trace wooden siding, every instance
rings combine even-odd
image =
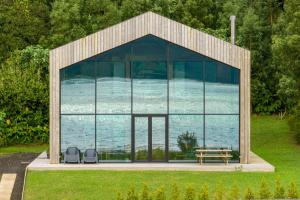
[[[60,83],[59,70],[65,67],[86,59],[121,45],[142,37],[146,35],[151,34],[160,38],[194,51],[221,62],[240,69],[240,139],[241,163],[247,163],[249,159],[250,145],[250,52],[247,50],[187,26],[159,15],[151,12],[148,12],[130,19],[100,31],[57,48],[50,51],[50,163],[59,163],[59,150],[60,144],[59,127],[60,113],[59,109],[60,95]]]

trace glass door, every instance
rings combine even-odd
[[[149,162],[163,162],[167,161],[167,143],[168,145],[167,138],[167,115],[133,115],[132,121],[133,119],[132,151],[133,161],[140,162],[140,161]]]
[[[134,136],[134,145],[134,155],[135,153],[134,160],[137,161],[145,161],[149,160],[149,147],[148,142],[149,144],[148,135],[149,125],[148,121],[149,121],[148,117],[134,117],[134,131],[135,129]]]

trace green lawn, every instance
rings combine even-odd
[[[0,147],[0,155],[6,154],[17,153],[21,153],[25,152],[30,153],[40,153],[48,149],[48,144],[30,144],[28,145],[17,145],[5,147]]]
[[[240,188],[244,197],[244,191],[247,186],[257,190],[263,177],[269,182],[271,187],[273,187],[275,178],[280,177],[282,182],[285,186],[291,181],[295,181],[300,187],[300,147],[295,144],[293,137],[288,130],[287,120],[280,120],[275,117],[262,117],[252,116],[252,141],[252,150],[277,167],[275,173],[254,173],[232,172],[217,173],[215,172],[179,172],[171,171],[167,172],[163,171],[37,171],[28,173],[26,185],[25,196],[25,200],[50,199],[115,199],[117,192],[127,192],[132,185],[139,190],[143,184],[148,184],[151,190],[163,185],[169,195],[170,194],[171,184],[176,183],[182,192],[189,184],[199,191],[204,183],[208,184],[211,190],[215,187],[217,183],[224,183],[227,188],[236,183]]]

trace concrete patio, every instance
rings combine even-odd
[[[87,164],[50,164],[50,160],[47,157],[45,152],[37,157],[34,161],[27,166],[27,170],[158,170],[189,171],[202,171],[225,172],[232,172],[236,171],[247,172],[275,172],[275,167],[270,164],[252,152],[251,151],[250,158],[250,163],[248,164],[231,163],[227,165],[223,163],[207,163],[200,165],[197,163],[109,163]]]

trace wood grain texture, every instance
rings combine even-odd
[[[196,52],[213,59],[240,69],[240,134],[241,156],[241,163],[247,163],[249,159],[250,143],[250,52],[247,50],[187,26],[159,15],[152,12],[148,12],[130,19],[90,35],[57,48],[50,51],[50,143],[50,155],[51,163],[59,163],[60,133],[59,135],[60,125],[59,105],[60,99],[60,83],[59,70],[63,68],[101,53],[147,35],[150,34]]]

